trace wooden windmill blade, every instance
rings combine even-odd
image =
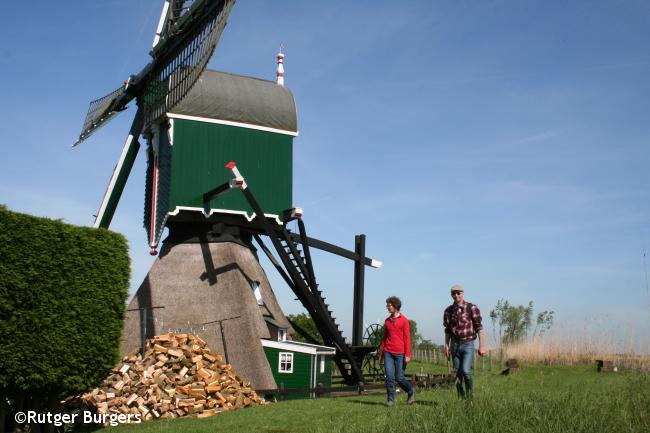
[[[190,90],[205,68],[216,47],[235,0],[165,0],[159,24],[154,39],[154,45],[150,55],[154,58],[136,75],[132,75],[123,86],[103,97],[91,102],[79,137],[74,146],[79,144],[121,111],[125,110],[132,100],[136,99],[138,108],[122,152],[111,177],[95,220],[94,226],[107,228],[111,221],[136,157],[139,147],[138,136],[182,100]]]
[[[91,102],[80,135],[73,146],[77,145],[106,123],[116,114],[125,109],[130,101],[136,98],[143,109],[142,113],[145,128],[172,108],[187,94],[205,68],[215,49],[235,0],[195,0],[191,1],[173,0],[166,0],[154,40],[154,46],[151,52],[153,60],[136,75],[132,75],[123,86],[100,98]]]
[[[180,16],[175,17],[175,24],[171,25],[163,38],[153,49],[154,62],[146,77],[142,80],[144,83],[141,98],[145,118],[144,122],[145,126],[158,119],[180,102],[196,82],[204,70],[216,47],[227,21],[231,9],[235,0],[195,0],[190,7],[182,10]]]
[[[72,147],[76,146],[111,119],[116,114],[126,108],[126,106],[118,106],[117,101],[124,93],[124,86],[122,86],[102,97],[90,102],[88,111],[82,127],[81,132],[77,140]]]

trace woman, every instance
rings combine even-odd
[[[385,321],[384,330],[384,334],[380,348],[380,357],[383,361],[385,366],[387,395],[387,406],[395,406],[395,380],[399,384],[402,389],[408,393],[407,405],[414,403],[414,391],[412,386],[408,380],[404,377],[404,369],[406,364],[410,362],[411,356],[410,326],[407,318],[400,312],[401,306],[401,302],[398,297],[392,296],[386,299],[386,307],[390,315]]]

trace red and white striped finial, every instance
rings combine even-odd
[[[280,46],[280,50],[277,55],[277,62],[278,60],[277,69],[277,84],[280,85],[284,86],[284,69],[283,65],[284,59],[284,55],[282,51],[283,46],[281,44]]]

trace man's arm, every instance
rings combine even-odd
[[[485,343],[484,345],[485,339],[484,334],[484,330],[481,328],[478,333],[479,342],[479,346],[478,353],[481,357],[485,355],[487,351],[485,348]]]
[[[444,352],[447,359],[450,359],[451,355],[451,353],[449,345],[451,337],[451,336],[449,333],[445,332],[445,339]]]
[[[478,333],[479,343],[478,353],[480,357],[484,356],[487,351],[485,348],[485,343],[484,330],[482,324],[482,319],[479,308],[475,305],[473,305],[474,310],[474,314],[472,314],[473,326],[477,333]]]
[[[445,337],[444,352],[447,359],[450,359],[451,355],[451,351],[450,350],[449,345],[451,338],[451,333],[449,329],[450,324],[449,323],[449,319],[447,314],[447,310],[445,310],[443,314],[443,326],[445,330]]]

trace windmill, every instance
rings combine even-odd
[[[156,255],[165,227],[169,230],[154,264],[129,305],[122,344],[123,353],[141,346],[143,339],[168,330],[199,332],[215,349],[229,354],[230,362],[259,389],[277,388],[259,340],[283,335],[294,330],[280,308],[256,253],[264,252],[314,320],[327,345],[337,348],[335,359],[347,383],[364,382],[360,363],[365,354],[375,349],[362,346],[363,286],[364,266],[380,266],[378,261],[365,257],[365,235],[356,236],[354,252],[307,236],[300,209],[292,206],[292,141],[298,134],[296,108],[292,93],[283,85],[283,53],[278,54],[278,82],[206,70],[233,5],[234,0],[166,0],[151,50],[152,61],[115,91],[91,103],[77,145],[134,100],[138,108],[95,220],[95,227],[108,228],[140,147],[140,135],[146,138],[147,165],[144,222],[152,255]],[[353,344],[347,344],[317,284],[309,251],[312,246],[355,261]],[[297,222],[298,233],[291,233],[287,224]],[[270,238],[275,254],[261,238]]]

